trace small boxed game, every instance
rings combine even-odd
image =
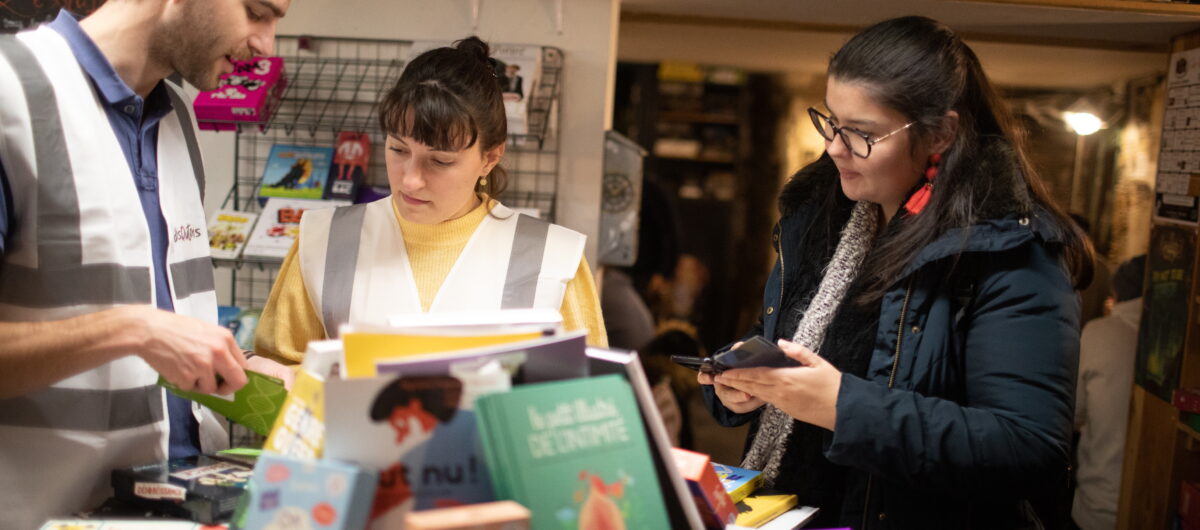
[[[193,106],[199,128],[209,130],[235,130],[238,122],[261,123],[268,121],[271,104],[281,97],[287,82],[283,59],[279,57],[254,57],[247,61],[233,61],[235,71],[221,76],[219,85],[216,89],[199,93],[194,101]]]
[[[357,530],[365,527],[371,510],[377,484],[377,474],[352,465],[332,460],[311,461],[265,452],[258,460],[246,499],[233,519],[231,527],[245,529],[280,528],[308,528]]]
[[[117,498],[164,515],[176,516],[207,524],[213,524],[227,520],[232,515],[253,471],[250,467],[205,455],[169,460],[169,461],[123,469],[114,470],[111,476],[112,484]]]

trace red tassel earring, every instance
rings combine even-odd
[[[911,215],[916,215],[922,211],[929,201],[932,193],[934,179],[936,178],[941,157],[941,153],[935,153],[930,156],[929,165],[925,172],[926,183],[920,189],[914,193],[906,203],[904,207],[907,212]]]

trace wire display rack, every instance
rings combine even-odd
[[[260,123],[237,122],[233,182],[221,208],[258,212],[260,207],[256,193],[273,144],[333,146],[340,131],[366,132],[371,138],[372,148],[363,185],[387,188],[388,184],[384,158],[383,137],[377,120],[380,100],[398,79],[413,41],[297,36],[277,36],[276,53],[283,58],[288,82],[280,99],[265,113],[267,120]],[[500,198],[507,206],[537,211],[545,219],[554,221],[559,167],[556,103],[561,85],[563,54],[557,47],[542,47],[541,72],[527,102],[527,135],[510,135],[501,166],[508,174],[508,187]],[[280,266],[280,259],[248,258],[214,260],[217,265],[232,268],[231,302],[242,307],[263,307]]]

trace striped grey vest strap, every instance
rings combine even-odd
[[[322,317],[331,336],[336,336],[338,326],[349,321],[350,305],[359,250],[360,235],[367,204],[335,209],[330,226],[322,292]],[[533,306],[550,224],[549,222],[526,215],[520,214],[514,236],[502,298],[502,308],[528,308]]]
[[[172,106],[182,125],[189,155],[194,169],[200,197],[204,198],[206,186],[206,178],[194,125],[189,111],[190,105],[183,97],[182,89],[170,81],[163,80],[166,90],[170,96]],[[181,297],[184,295],[176,295]]]
[[[126,267],[113,263],[83,264],[80,228],[80,212],[70,159],[68,155],[60,116],[52,86],[38,62],[27,48],[12,36],[5,36],[0,39],[0,52],[14,65],[26,94],[36,94],[40,96],[26,98],[33,128],[35,156],[38,167],[38,255],[42,268],[38,270],[17,266],[8,266],[0,280],[0,300],[23,306],[46,307],[70,304],[103,303],[147,303],[150,299],[149,270],[143,267]]]
[[[83,264],[82,259],[82,239],[80,229],[80,208],[54,88],[37,60],[24,45],[10,35],[0,37],[0,52],[14,67],[26,94],[39,97],[26,97],[33,133],[33,144],[39,177],[37,193],[39,270],[8,263],[0,277],[0,301],[26,307],[50,307],[71,304],[149,303],[151,296],[148,268],[109,263]],[[0,400],[0,424],[93,431],[104,431],[151,424],[162,420],[161,390],[156,384],[114,392],[100,390],[51,387],[22,397]],[[106,416],[96,416],[95,411],[77,405],[92,402],[101,394],[109,396],[113,405]]]
[[[148,425],[162,420],[164,416],[160,397],[162,390],[157,384],[143,387],[119,390],[82,389],[51,387],[20,397],[0,400],[0,425],[83,431],[111,431]],[[81,403],[92,403],[106,399],[110,404],[107,415],[96,415],[94,409],[80,406]]]

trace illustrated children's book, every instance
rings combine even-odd
[[[232,210],[219,210],[213,214],[208,225],[208,229],[210,240],[210,251],[214,259],[234,259],[238,258],[246,244],[258,215],[255,213]]]
[[[370,528],[394,528],[401,524],[408,511],[494,501],[490,477],[478,440],[474,395],[493,389],[506,390],[509,384],[508,376],[494,363],[462,379],[448,375],[427,375],[353,379],[330,378],[325,382],[326,410],[339,412],[326,415],[325,457],[349,462],[379,473],[379,483],[371,513]]]
[[[508,392],[485,395],[476,400],[480,433],[497,499],[516,501],[531,510],[533,528],[671,528],[635,396],[628,383],[619,375],[604,376],[519,386]]]
[[[725,489],[729,494],[733,502],[738,502],[755,491],[761,486],[763,479],[761,471],[745,469],[728,465],[713,463],[714,468]]]
[[[321,199],[324,194],[325,186],[334,157],[334,148],[323,146],[309,146],[276,144],[272,147],[265,166],[258,195],[261,203],[267,197],[276,197],[310,199]]]
[[[349,201],[329,201],[272,197],[267,200],[243,253],[246,257],[275,258],[281,259],[285,257],[299,233],[299,223],[304,212],[311,209],[328,208],[349,204]]]
[[[344,131],[339,134],[336,142],[333,163],[330,168],[330,173],[324,195],[325,199],[340,199],[351,200],[355,199],[360,185],[365,178],[369,163],[371,150],[369,134],[362,132]]]

